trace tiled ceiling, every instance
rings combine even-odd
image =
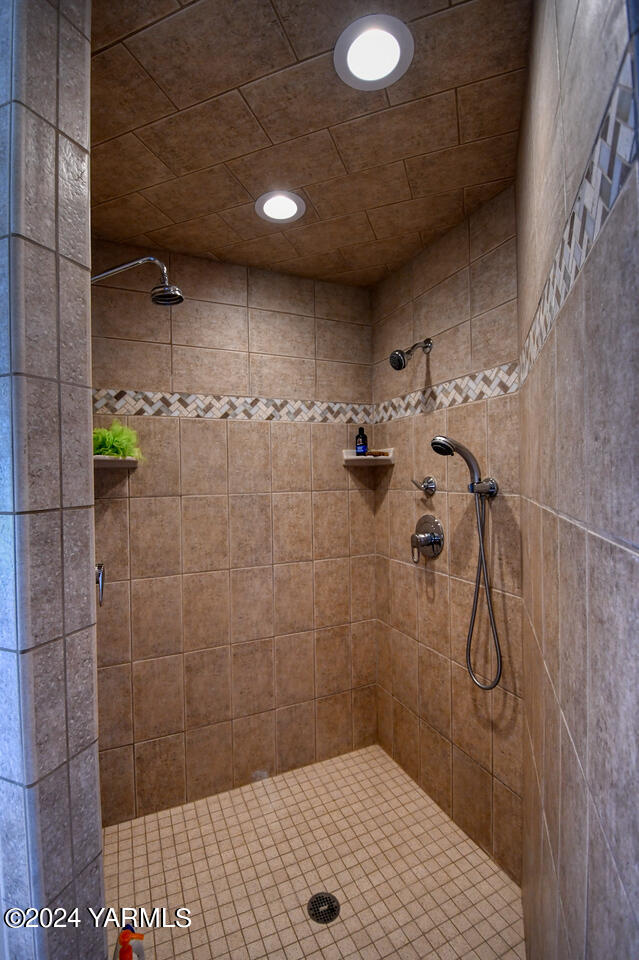
[[[513,180],[521,104],[525,82],[530,0],[389,0],[379,3],[351,0],[93,0],[92,156],[93,232],[97,236],[355,284],[374,283]],[[407,74],[385,91],[358,91],[344,84],[333,70],[332,49],[342,29],[357,17],[376,12],[393,14],[411,25],[416,53]],[[291,189],[303,194],[308,208],[303,218],[288,226],[269,224],[256,216],[252,203],[264,190]]]

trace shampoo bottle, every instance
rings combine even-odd
[[[367,454],[368,448],[368,439],[363,427],[360,427],[355,441],[356,445],[356,455],[363,456]]]

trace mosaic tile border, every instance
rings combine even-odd
[[[524,383],[551,330],[558,315],[576,280],[578,275],[621,191],[637,156],[637,106],[634,99],[634,75],[635,67],[632,42],[624,57],[604,118],[602,122],[583,178],[557,250],[534,317],[520,356],[520,381]]]
[[[143,416],[270,421],[371,424],[416,415],[438,409],[515,392],[519,387],[518,364],[514,362],[452,380],[376,404],[329,402],[155,392],[114,389],[98,389],[93,391],[93,410],[95,414],[107,414],[119,416]]]
[[[374,404],[274,399],[263,398],[136,391],[121,389],[98,389],[93,391],[93,409],[95,414],[110,414],[122,416],[145,416],[265,421],[352,423],[372,423],[374,418]]]
[[[439,409],[516,392],[519,388],[519,370],[517,362],[507,364],[455,379],[377,404],[375,411],[375,422],[382,422],[427,413]]]

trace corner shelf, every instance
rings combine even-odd
[[[133,457],[122,458],[118,457],[101,455],[94,455],[93,458],[94,467],[102,469],[136,469],[138,465],[138,460]]]
[[[355,449],[347,449],[343,450],[343,460],[344,466],[373,466],[380,467],[392,465],[395,461],[394,452],[394,448],[379,448],[384,450],[385,456],[357,455]]]

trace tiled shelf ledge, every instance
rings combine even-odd
[[[138,459],[131,457],[122,458],[118,457],[101,455],[94,455],[93,458],[94,467],[102,469],[135,469],[138,465]]]
[[[394,455],[394,448],[381,448],[388,455],[384,456],[357,455],[355,449],[347,449],[343,450],[343,458],[344,466],[386,466],[394,464],[395,460]]]

